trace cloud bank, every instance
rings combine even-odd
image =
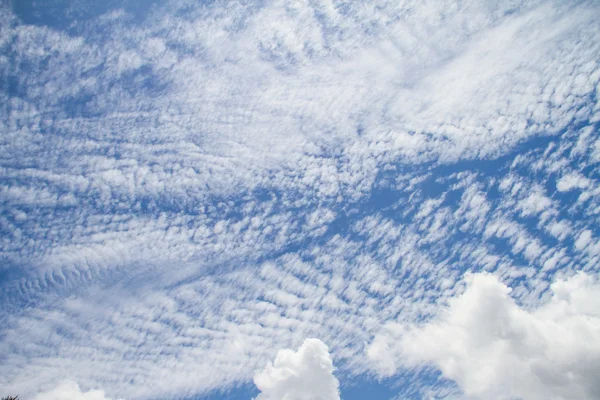
[[[269,363],[263,370],[255,374],[254,383],[261,392],[255,400],[339,400],[339,382],[333,373],[334,368],[328,347],[321,340],[314,338],[307,338],[296,352],[290,349],[284,349],[279,351],[273,363]]]
[[[596,278],[582,273],[565,280],[558,280],[551,285],[552,295],[548,302],[534,310],[528,310],[518,305],[510,295],[511,289],[490,273],[468,274],[465,279],[467,287],[463,293],[449,300],[449,306],[434,319],[420,326],[389,325],[386,332],[377,336],[368,351],[369,357],[378,364],[382,375],[395,373],[398,368],[408,368],[428,364],[434,365],[442,372],[443,376],[456,382],[467,396],[479,399],[596,399],[600,397],[600,284]]]
[[[64,381],[58,386],[56,388],[46,392],[39,393],[35,398],[35,400],[113,400],[106,396],[104,390],[92,390],[85,392],[83,392],[77,383],[72,381]]]

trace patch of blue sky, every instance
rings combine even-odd
[[[379,381],[362,377],[354,377],[340,387],[341,400],[359,400],[369,398],[388,400],[395,399],[399,390],[396,382],[389,379]],[[192,396],[184,400],[248,400],[257,396],[260,392],[252,385],[248,385],[242,387],[228,390],[224,392],[218,391],[199,396]],[[408,400],[413,398],[417,399],[418,393],[413,393],[412,397],[403,397]],[[435,384],[434,380],[428,383]]]
[[[13,12],[26,24],[46,26],[59,30],[63,30],[71,34],[77,34],[90,26],[85,21],[92,21],[101,16],[114,11],[124,11],[132,22],[141,23],[148,14],[160,4],[155,0],[126,0],[122,1],[110,0],[103,2],[85,1],[75,2],[67,0],[52,0],[41,3],[31,0],[11,0]]]

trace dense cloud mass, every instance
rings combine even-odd
[[[254,382],[261,393],[255,400],[340,400],[339,383],[334,374],[334,366],[327,346],[318,339],[310,338],[305,340],[296,352],[290,349],[279,350],[273,363],[269,363],[265,368],[254,375]]]
[[[106,396],[103,390],[92,390],[85,392],[81,390],[77,383],[70,381],[64,381],[55,388],[49,391],[41,393],[35,396],[35,400],[112,400]]]
[[[136,400],[297,396],[305,379],[322,379],[322,396],[419,399],[597,397],[597,299],[600,252],[600,3],[591,1],[527,0],[377,0],[373,1],[311,0],[285,1],[105,0],[18,1],[0,3],[0,388],[28,400],[69,380],[59,388],[77,393]],[[319,338],[330,350],[310,340],[293,353],[306,338]]]
[[[389,325],[386,332],[376,337],[368,352],[371,359],[380,365],[382,374],[393,374],[398,367],[431,363],[440,369],[445,377],[456,382],[466,395],[479,399],[521,398],[526,399],[595,399],[600,397],[600,284],[596,278],[583,274],[554,282],[550,287],[551,297],[545,304],[533,310],[527,310],[519,306],[510,295],[510,289],[491,274],[469,274],[466,279],[467,288],[464,293],[450,299],[448,307],[432,320],[421,326]]]

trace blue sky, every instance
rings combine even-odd
[[[359,2],[325,1],[123,1],[17,1],[0,6],[0,361],[0,395],[17,394],[24,400],[190,399],[325,400],[348,399],[592,399],[600,397],[600,133],[600,7],[593,1],[403,1]]]

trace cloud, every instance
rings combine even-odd
[[[377,336],[368,350],[369,357],[379,365],[380,372],[385,375],[394,374],[399,367],[407,368],[430,364],[439,368],[445,378],[455,381],[467,396],[480,399],[597,399],[600,395],[600,284],[597,278],[581,273],[569,279],[556,281],[550,288],[552,295],[548,302],[531,311],[520,306],[510,297],[511,290],[492,274],[467,274],[465,279],[467,287],[464,293],[449,300],[449,306],[434,319],[421,326],[388,325],[387,332]]]
[[[78,384],[72,381],[64,381],[54,389],[46,392],[39,393],[35,398],[35,400],[104,400],[110,400],[112,399],[106,396],[104,390],[92,390],[85,392],[81,390]]]
[[[184,397],[248,382],[274,351],[316,336],[335,346],[336,367],[348,375],[367,374],[363,348],[384,323],[399,316],[407,325],[435,315],[439,304],[459,290],[463,268],[492,271],[513,287],[512,297],[524,304],[546,291],[554,274],[568,274],[574,269],[597,271],[599,249],[597,229],[600,207],[597,126],[576,127],[598,119],[600,32],[596,3],[539,6],[532,1],[403,3],[392,1],[347,5],[337,2],[228,2],[196,7],[173,0],[134,20],[125,9],[96,18],[73,20],[68,31],[27,23],[9,10],[0,13],[1,66],[9,89],[2,91],[0,194],[6,212],[0,213],[0,321],[1,387],[16,393],[51,387],[67,376],[86,388],[97,387],[134,399]],[[40,11],[64,13],[51,4],[40,5]]]
[[[584,189],[590,186],[590,180],[583,176],[579,173],[575,172],[571,172],[570,174],[564,176],[558,181],[557,185],[557,189],[562,192],[566,192],[575,189]]]
[[[296,352],[290,349],[283,349],[278,352],[274,362],[269,364],[261,371],[255,374],[254,381],[257,387],[261,392],[255,400],[339,400],[339,382],[333,374],[334,368],[328,348],[321,340],[308,337]]]

